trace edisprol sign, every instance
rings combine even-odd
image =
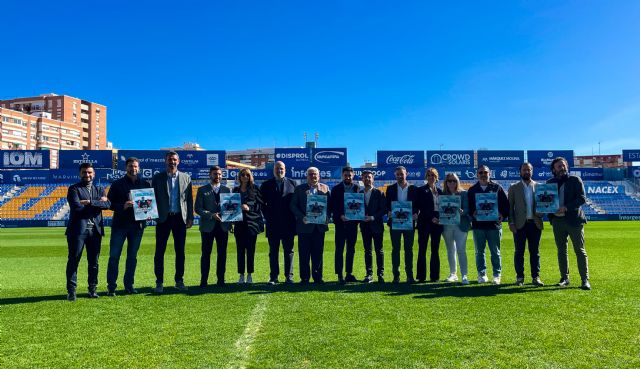
[[[623,150],[622,153],[622,157],[624,162],[639,162],[640,160],[640,149],[636,149],[638,150]]]
[[[472,150],[440,150],[438,151],[427,151],[427,166],[443,166],[447,167],[454,166],[475,167],[474,154]]]
[[[587,195],[592,194],[624,194],[624,187],[622,186],[616,186],[608,185],[596,186],[588,185],[585,189]]]
[[[424,151],[377,151],[377,167],[392,166],[417,166],[424,167]]]
[[[549,167],[553,160],[557,157],[564,157],[567,161],[570,167],[572,167],[574,162],[574,155],[573,150],[527,150],[527,161],[532,164],[533,167]]]
[[[274,155],[275,161],[282,161],[286,167],[294,166],[299,167],[305,167],[305,171],[311,164],[311,149],[305,148],[275,148]]]
[[[1,164],[3,169],[50,169],[50,152],[46,150],[0,150]]]
[[[499,150],[478,150],[477,155],[478,165],[485,165],[489,166],[512,167],[518,166],[524,162],[524,150]]]
[[[223,150],[209,150],[205,151],[185,150],[181,150],[176,152],[179,154],[180,162],[177,169],[194,168],[200,168],[217,165],[223,168],[226,164],[225,158],[226,152]],[[139,161],[141,168],[161,168],[165,167],[165,156],[168,151],[158,150],[119,150],[117,155],[118,157],[118,169],[126,170],[126,159],[130,157],[136,157]]]
[[[60,150],[58,158],[58,167],[61,169],[78,169],[79,165],[83,163],[91,163],[94,168],[113,168],[113,155],[111,150]]]
[[[312,157],[312,161],[314,165],[334,166],[345,166],[347,163],[347,148],[314,148],[311,152]]]

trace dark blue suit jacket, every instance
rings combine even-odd
[[[104,236],[104,227],[101,210],[110,208],[110,201],[100,201],[101,197],[106,197],[105,191],[103,187],[97,187],[93,183],[89,189],[81,182],[69,186],[67,196],[67,200],[70,207],[70,217],[65,234],[70,236],[84,234],[87,229],[87,221],[92,220],[100,234]],[[79,202],[82,200],[90,200],[90,204],[84,205]]]
[[[275,237],[287,237],[294,236],[296,232],[296,219],[290,208],[291,201],[295,188],[295,182],[288,178],[284,178],[282,193],[278,191],[275,178],[271,178],[263,183],[260,188],[263,202],[262,212],[266,221],[266,235],[268,238]]]

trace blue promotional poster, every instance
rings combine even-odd
[[[240,193],[221,193],[220,198],[221,216],[222,222],[235,222],[243,220],[243,216],[241,204],[241,197]]]
[[[460,195],[439,195],[439,201],[438,205],[439,209],[439,223],[442,225],[456,225],[460,224],[460,217],[461,199]]]
[[[413,224],[412,201],[391,201],[391,230],[413,230]]]
[[[476,213],[475,217],[477,221],[499,221],[499,216],[497,202],[497,193],[494,192],[490,193],[475,193],[476,209]]]
[[[557,183],[553,183],[549,184],[537,184],[535,187],[535,199],[536,203],[535,210],[536,213],[545,213],[543,214],[553,213],[557,212],[559,207],[558,188]]]
[[[344,215],[347,220],[358,220],[362,221],[365,217],[365,210],[364,193],[344,193]]]
[[[152,188],[145,188],[143,189],[132,189],[130,192],[130,196],[133,203],[134,216],[136,221],[156,219],[159,217],[158,214],[156,199],[154,189]]]
[[[306,213],[306,217],[307,223],[312,224],[326,224],[327,220],[327,195],[319,195],[307,194]]]

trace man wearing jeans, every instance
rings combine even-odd
[[[568,175],[568,164],[565,158],[559,157],[552,160],[551,169],[554,177],[546,182],[558,184],[559,210],[554,214],[550,214],[549,217],[553,230],[558,253],[558,259],[561,278],[557,286],[564,287],[569,286],[568,245],[568,238],[570,238],[575,252],[579,271],[582,280],[581,289],[590,290],[591,286],[589,280],[588,259],[585,247],[584,230],[586,218],[581,207],[586,201],[584,186],[580,177]]]
[[[492,282],[498,286],[501,282],[501,264],[500,245],[502,233],[502,220],[508,216],[509,210],[509,203],[506,195],[502,187],[498,184],[490,180],[490,169],[485,165],[481,165],[477,170],[477,174],[478,182],[471,187],[468,192],[469,204],[469,210],[474,219],[472,223],[473,233],[475,248],[476,264],[478,273],[478,283],[485,283],[489,281],[486,272],[485,246],[488,245],[491,255],[491,261],[493,272],[493,277]],[[477,212],[476,195],[482,193],[497,193],[498,220],[494,221],[478,221],[476,218]]]
[[[134,278],[137,261],[137,255],[146,225],[146,221],[135,221],[131,190],[149,188],[150,184],[142,180],[139,176],[139,162],[137,158],[131,157],[126,160],[126,175],[112,183],[108,195],[111,205],[110,209],[114,211],[110,243],[110,253],[107,274],[107,280],[108,296],[116,296],[115,292],[117,285],[118,269],[120,258],[125,240],[127,241],[127,254],[124,278],[124,288],[126,293],[133,294],[138,293],[134,286]]]

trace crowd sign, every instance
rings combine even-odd
[[[437,151],[427,151],[427,166],[461,167],[475,167],[474,152],[471,150],[439,150]]]
[[[307,148],[275,148],[274,153],[274,157],[275,161],[282,161],[286,167],[290,167],[294,166],[299,168],[301,167],[308,168],[311,164],[311,150]]]
[[[5,169],[50,169],[50,152],[46,150],[0,150],[1,165],[0,168]]]
[[[210,167],[216,165],[222,167],[226,166],[225,156],[226,152],[223,150],[210,150],[204,151],[186,150],[177,151],[180,159],[178,169]],[[165,156],[168,151],[160,150],[119,150],[117,155],[118,157],[118,169],[126,170],[126,159],[130,157],[136,157],[139,161],[141,168],[165,168]]]
[[[311,151],[313,165],[334,166],[347,166],[347,148],[313,148]]]
[[[377,167],[390,167],[403,166],[407,167],[410,166],[415,167],[417,166],[424,167],[424,151],[377,151]]]
[[[494,166],[507,167],[513,167],[521,165],[524,161],[524,150],[499,150],[477,150],[477,157],[478,165],[486,165],[490,167]]]
[[[91,163],[94,168],[113,168],[113,154],[111,150],[60,150],[58,157],[58,168],[63,169],[78,169],[79,165],[83,163]]]
[[[574,162],[574,155],[573,150],[527,150],[527,161],[532,164],[533,167],[550,167],[553,160],[557,157],[564,157],[567,161],[570,167],[572,167]]]

